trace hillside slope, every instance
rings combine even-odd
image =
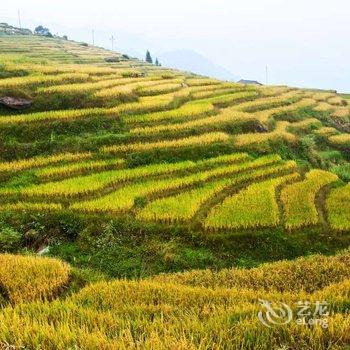
[[[55,349],[185,349],[246,349],[267,350],[284,348],[301,350],[312,349],[346,349],[346,345],[350,343],[349,300],[350,287],[349,272],[350,253],[346,251],[334,257],[328,258],[315,256],[289,263],[283,262],[265,265],[259,269],[247,270],[233,270],[219,272],[219,278],[209,272],[192,272],[186,275],[169,275],[154,279],[137,281],[115,280],[94,282],[77,291],[61,295],[64,288],[69,289],[74,282],[73,271],[57,260],[28,257],[18,258],[10,255],[0,256],[0,261],[17,272],[26,265],[27,273],[22,280],[25,284],[18,283],[19,275],[13,277],[22,298],[11,303],[6,299],[0,315],[0,344],[13,347]],[[267,326],[260,322],[257,314],[263,311],[263,301],[272,303],[273,307],[284,307],[287,314],[272,314],[272,322]],[[61,287],[53,295],[41,288],[42,278],[37,274],[44,266],[51,270],[45,277],[55,283],[61,281]],[[305,299],[311,304],[303,312],[315,312],[314,316],[302,317],[301,308],[307,306]],[[4,280],[4,291],[11,291],[11,284]],[[70,283],[65,282],[67,270],[71,275]],[[278,281],[274,278],[282,275],[286,277]],[[261,274],[268,271],[266,278],[262,279]],[[46,293],[50,301],[42,301]],[[317,309],[320,301],[325,309]],[[265,322],[269,322],[268,314],[264,314]],[[304,321],[305,325],[298,323],[298,318]],[[322,273],[328,271],[325,279]]]
[[[86,227],[92,236],[105,229],[106,223],[111,222],[112,231],[143,232],[146,237],[162,232],[166,251],[169,238],[176,241],[176,253],[171,252],[170,269],[178,270],[178,253],[181,267],[187,266],[188,257],[182,248],[195,236],[195,253],[201,245],[210,250],[193,258],[190,267],[204,267],[217,264],[228,266],[238,259],[258,261],[278,258],[298,256],[310,251],[328,251],[348,246],[350,233],[349,158],[349,107],[346,99],[332,91],[304,90],[281,86],[262,87],[230,83],[151,65],[123,55],[72,41],[28,35],[2,35],[0,39],[0,97],[22,97],[32,102],[31,107],[18,111],[0,107],[0,151],[1,199],[0,208],[5,224],[20,227],[21,234],[33,229],[36,233],[35,239],[20,241],[32,247],[41,247],[63,237],[81,242],[79,249],[90,249],[95,243],[94,239],[87,244],[87,237],[80,238]],[[256,234],[267,246],[273,244],[257,258]],[[169,270],[168,253],[164,252],[164,260],[156,271]],[[223,240],[225,244],[222,251],[213,248],[212,238]],[[98,254],[95,261],[88,252],[89,261],[93,266],[106,259]],[[109,261],[107,270],[114,275],[122,275],[126,272],[113,269]],[[58,253],[71,260],[71,255],[60,248]],[[148,252],[141,251],[139,264],[143,264],[143,256]],[[150,241],[151,251],[159,249]],[[130,267],[123,266],[130,274]]]
[[[20,254],[0,254],[0,348],[53,349],[292,349],[343,350],[350,344],[349,309],[350,284],[349,279],[350,247],[350,111],[347,98],[332,91],[303,90],[284,86],[257,87],[225,82],[175,70],[156,67],[118,53],[59,38],[0,34],[0,232],[0,251]],[[24,109],[10,109],[3,97],[27,100]],[[299,314],[305,305],[312,314]],[[57,258],[29,256],[40,253]]]

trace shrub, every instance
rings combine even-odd
[[[2,226],[4,227],[0,227],[0,251],[3,252],[11,252],[15,251],[20,248],[22,237],[22,235],[18,232],[12,228],[8,226]]]
[[[143,197],[138,196],[140,197],[135,197],[134,201],[134,205],[139,208],[142,208],[146,206],[147,204],[147,198]]]

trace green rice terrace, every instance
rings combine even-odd
[[[32,102],[25,110],[11,110],[5,107],[0,109],[1,189],[0,209],[5,221],[16,218],[26,225],[32,216],[56,218],[63,216],[70,217],[73,223],[117,222],[126,227],[139,226],[145,231],[164,230],[183,237],[195,235],[205,240],[217,237],[232,243],[241,237],[277,232],[290,239],[312,231],[334,238],[334,242],[347,241],[350,230],[350,110],[346,99],[332,91],[303,90],[284,86],[253,86],[221,81],[156,66],[83,43],[29,35],[1,35],[0,40],[1,96],[16,96]]]
[[[30,35],[1,35],[0,40],[0,86],[1,96],[15,96],[31,101],[31,105],[24,110],[11,110],[3,106],[0,111],[1,189],[0,210],[4,221],[18,221],[41,236],[40,229],[29,227],[36,216],[47,231],[36,245],[62,238],[56,231],[62,230],[60,218],[70,218],[71,232],[65,234],[69,241],[76,239],[76,226],[115,223],[128,231],[138,226],[144,232],[163,231],[177,239],[185,240],[194,235],[203,241],[221,239],[230,245],[249,237],[250,244],[256,236],[263,240],[277,232],[279,239],[294,240],[311,233],[326,240],[328,245],[342,245],[349,241],[350,223],[350,110],[346,99],[332,91],[303,90],[284,86],[253,86],[221,81],[156,66],[83,43]],[[65,253],[58,244],[58,254]]]

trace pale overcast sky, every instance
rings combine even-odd
[[[66,34],[73,39],[91,42],[91,29],[95,29],[96,44],[110,46],[108,39],[111,34],[115,34],[117,38],[117,50],[141,56],[148,49],[157,54],[172,50],[190,49],[203,55],[241,77],[265,81],[265,65],[269,67],[269,83],[308,87],[331,88],[350,92],[350,0],[344,0],[212,0],[178,0],[174,1],[146,0],[100,1],[66,0],[14,0],[1,4],[0,21],[18,25],[17,11],[20,10],[22,26],[32,28],[39,23],[47,26],[55,33]]]

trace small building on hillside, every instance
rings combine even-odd
[[[248,85],[259,85],[261,86],[264,85],[259,82],[254,80],[250,80],[240,79],[242,80],[238,81],[238,83]]]
[[[6,23],[0,23],[0,35],[4,34],[13,35],[31,35],[32,33],[32,31],[28,29],[25,29],[16,27],[9,25]]]

